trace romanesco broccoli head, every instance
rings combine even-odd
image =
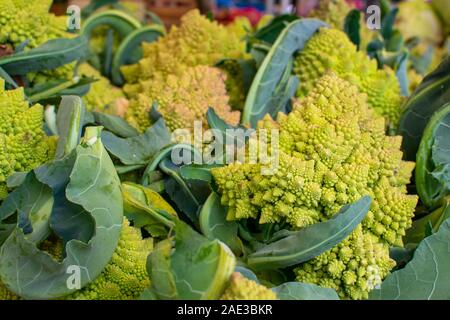
[[[229,123],[234,124],[239,123],[240,113],[236,111],[232,111],[228,103],[228,98],[224,82],[225,78],[222,72],[217,68],[205,66],[197,66],[186,69],[180,76],[169,75],[166,80],[162,82],[153,80],[142,82],[142,86],[144,94],[140,94],[137,98],[132,100],[127,110],[126,117],[127,121],[137,128],[143,131],[152,124],[149,116],[153,103],[157,101],[157,110],[164,118],[168,127],[172,130],[179,129],[194,129],[194,120],[202,120],[204,126],[207,126],[205,115],[209,106],[213,108],[219,116]]]
[[[2,0],[0,3],[0,44],[10,44],[14,47],[28,40],[27,48],[34,48],[52,39],[63,37],[68,37],[66,24],[67,16],[58,17],[48,12],[53,0]]]
[[[2,190],[1,194],[5,195],[7,178],[15,172],[26,172],[31,170],[52,158],[56,147],[55,139],[45,135],[43,128],[43,107],[39,104],[29,107],[28,103],[25,99],[23,88],[8,91],[4,89],[4,81],[0,79],[0,185]]]
[[[295,61],[294,72],[300,78],[300,85],[296,96],[303,97],[314,87],[316,83],[328,70],[332,70],[340,77],[357,86],[358,90],[363,93],[367,94],[369,105],[379,114],[383,116],[388,120],[389,124],[396,125],[399,119],[401,112],[401,106],[403,99],[400,94],[400,87],[394,71],[387,67],[378,70],[376,61],[371,59],[362,51],[357,51],[356,46],[350,41],[345,33],[336,29],[321,28],[307,43],[304,49],[300,51]]]
[[[74,69],[77,63],[73,62],[61,66],[54,69],[42,70],[38,72],[31,72],[27,74],[28,81],[34,85],[42,85],[52,81],[56,79],[68,80],[73,78],[74,74]]]
[[[225,83],[227,92],[230,99],[229,103],[232,108],[236,110],[243,110],[246,98],[246,93],[244,79],[244,75],[242,69],[237,60],[226,60],[220,65],[220,69],[226,74],[226,79]]]
[[[79,74],[87,77],[91,77],[97,79],[97,81],[91,84],[89,92],[83,97],[83,101],[85,102],[86,108],[89,111],[95,110],[96,111],[110,112],[114,114],[116,113],[116,104],[120,98],[124,98],[124,95],[121,89],[116,87],[111,84],[109,80],[101,75],[99,71],[98,71],[87,63],[84,63],[78,66],[78,70]]]
[[[389,256],[389,249],[387,244],[379,243],[377,238],[370,234],[364,232],[361,224],[343,241],[336,246],[311,260],[301,265],[295,269],[296,277],[297,281],[311,283],[324,287],[332,288],[336,290],[341,298],[348,298],[358,300],[368,298],[368,292],[380,285],[382,281],[389,273],[391,269],[395,266],[395,262]]]
[[[317,18],[327,23],[330,27],[342,30],[344,26],[345,17],[349,12],[352,8],[345,0],[321,0],[316,8],[307,15],[310,17]]]
[[[229,32],[233,33],[240,39],[244,39],[248,33],[252,32],[253,31],[253,27],[250,21],[247,17],[243,16],[238,16],[229,24],[226,27]]]
[[[277,296],[273,291],[258,283],[254,281],[248,279],[239,273],[236,272],[231,275],[230,283],[221,298],[221,300],[277,300]]]
[[[313,224],[330,219],[345,205],[353,202],[368,194],[373,200],[370,210],[362,223],[362,229],[365,236],[374,238],[387,249],[387,245],[401,245],[405,230],[411,226],[413,213],[417,202],[417,196],[406,195],[406,185],[410,179],[413,163],[402,161],[402,153],[400,149],[401,137],[385,136],[385,120],[370,109],[366,101],[366,95],[360,93],[357,88],[333,73],[326,73],[316,84],[306,97],[294,103],[293,111],[288,115],[280,113],[276,122],[268,117],[259,122],[258,129],[279,129],[279,162],[272,175],[262,175],[261,169],[265,164],[237,163],[211,170],[221,196],[221,203],[228,206],[228,219],[232,220],[249,218],[258,219],[261,224],[268,223],[288,222],[294,230]],[[355,282],[340,293],[355,298],[357,294],[349,294],[350,290],[367,290]],[[315,265],[316,271],[326,274],[321,265]],[[352,258],[361,259],[360,255],[352,254]],[[381,258],[388,266],[392,263]],[[387,274],[382,272],[382,278]],[[386,251],[382,256],[387,257]]]
[[[424,0],[411,0],[407,1],[404,1],[398,4],[398,11],[395,22],[395,25],[406,40],[416,37],[427,43],[433,44],[437,46],[441,44],[444,38],[444,31],[438,16],[434,11],[432,5],[428,2]]]
[[[111,260],[99,276],[91,283],[82,289],[69,296],[68,299],[85,300],[131,300],[136,299],[141,295],[142,291],[150,286],[150,280],[147,273],[146,268],[147,257],[153,248],[153,240],[150,238],[143,240],[140,229],[130,226],[129,221],[125,218],[118,245]]]
[[[186,68],[201,65],[206,65],[211,66],[218,62],[224,58],[241,58],[245,51],[245,45],[236,34],[229,32],[225,27],[220,25],[216,22],[209,20],[200,14],[198,10],[192,10],[182,17],[180,27],[173,26],[169,33],[165,36],[160,38],[155,42],[143,45],[143,58],[136,64],[122,67],[122,71],[128,84],[124,88],[125,92],[130,95],[142,92],[135,88],[140,82],[153,78],[164,78],[171,74],[179,75],[184,72]]]
[[[25,50],[36,48],[50,40],[58,38],[70,38],[76,35],[67,32],[67,16],[56,16],[49,11],[53,0],[2,0],[0,3],[0,44],[10,44],[14,49],[21,44],[26,43]],[[71,79],[73,76],[73,70],[76,63],[70,63],[51,70],[45,70],[38,72],[31,72],[27,74],[28,81],[33,84],[43,84],[54,79]]]

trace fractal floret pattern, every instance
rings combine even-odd
[[[152,79],[164,80],[169,74],[178,75],[184,72],[189,67],[201,65],[213,66],[222,59],[227,58],[239,58],[243,56],[245,51],[245,44],[235,33],[229,32],[226,27],[220,25],[216,22],[211,21],[201,15],[198,10],[192,10],[182,17],[180,27],[173,26],[169,33],[155,42],[143,45],[143,58],[136,64],[122,67],[122,71],[127,82],[124,88],[125,92],[129,95],[134,95],[142,91],[140,87],[140,82]]]
[[[111,260],[97,279],[84,288],[70,296],[69,299],[86,300],[130,300],[137,299],[144,289],[150,286],[150,280],[147,273],[146,268],[147,257],[153,248],[153,241],[151,238],[143,239],[141,233],[140,229],[130,226],[129,221],[124,219],[123,226],[119,242]]]
[[[372,60],[362,51],[358,51],[355,45],[350,41],[345,33],[339,30],[335,29],[322,28],[308,41],[305,47],[297,56],[294,65],[294,73],[300,78],[300,85],[297,91],[297,97],[304,97],[314,86],[318,80],[322,76],[329,70],[333,71],[340,77],[357,86],[359,91],[368,95],[368,104],[379,114],[386,118],[389,124],[396,125],[402,112],[401,105],[403,101],[400,92],[400,86],[394,71],[386,66],[384,69],[378,69],[376,60]]]
[[[56,145],[55,138],[47,137],[43,129],[43,121],[44,113],[43,106],[37,104],[31,107],[25,99],[23,88],[8,91],[4,89],[4,81],[0,79],[0,190],[0,194],[5,196],[7,192],[6,185],[7,178],[15,172],[27,172],[35,168],[49,160],[53,157]]]
[[[308,16],[320,19],[328,24],[332,27],[338,29],[343,29],[345,18],[348,13],[352,8],[345,0],[321,0],[316,8],[309,13]]]
[[[323,287],[327,287],[335,289],[343,298],[360,299],[368,299],[368,292],[381,284],[382,280],[388,275],[391,269],[395,266],[395,262],[389,257],[389,249],[387,245],[379,242],[375,236],[363,232],[362,227],[359,225],[349,237],[330,250],[323,253],[312,260],[307,262],[295,269],[297,281],[316,284]]]
[[[52,39],[68,36],[67,30],[67,16],[58,17],[48,12],[53,0],[2,0],[0,3],[0,44],[11,44],[14,48],[28,40],[26,48],[34,48]]]
[[[179,129],[193,129],[195,120],[202,120],[204,128],[207,126],[205,115],[209,107],[213,107],[217,114],[230,124],[238,124],[241,114],[237,111],[231,111],[231,107],[228,104],[228,98],[225,86],[225,76],[219,69],[212,67],[202,66],[188,68],[179,76],[169,75],[166,81],[162,82],[158,81],[147,81],[142,83],[145,94],[139,94],[137,98],[131,101],[125,117],[130,124],[143,131],[152,124],[149,114],[154,103],[157,102],[157,110],[164,118],[168,127],[172,130]]]
[[[89,111],[95,110],[96,111],[101,111],[109,113],[116,113],[116,104],[118,103],[119,99],[124,98],[124,95],[120,88],[113,86],[108,79],[102,76],[97,70],[87,63],[84,63],[78,66],[78,70],[79,74],[87,77],[91,77],[97,80],[96,82],[92,83],[89,91],[83,98],[84,103],[85,101],[86,109]]]
[[[288,222],[294,230],[329,219],[339,211],[342,206],[353,202],[368,194],[373,200],[370,210],[362,223],[362,239],[370,237],[376,251],[384,249],[383,263],[374,262],[380,267],[380,278],[386,277],[385,266],[392,265],[392,261],[388,259],[388,245],[402,245],[402,237],[411,225],[417,196],[407,195],[406,190],[414,164],[402,161],[401,137],[385,136],[385,120],[368,106],[365,95],[360,93],[357,87],[333,73],[326,73],[307,96],[295,102],[292,112],[288,115],[280,113],[276,122],[268,116],[259,123],[259,129],[279,129],[279,164],[273,175],[261,175],[262,164],[236,163],[212,170],[223,204],[228,206],[228,220],[251,218],[256,219],[262,224],[269,223]],[[338,291],[343,297],[363,297],[370,287],[362,287],[356,282],[340,282]],[[315,259],[310,262],[317,271],[322,270],[324,279],[320,284],[324,285],[325,279],[334,279],[324,268],[329,268]],[[361,252],[361,257],[369,254]]]
[[[22,45],[24,50],[36,48],[51,40],[59,38],[70,38],[76,35],[67,32],[67,16],[56,16],[49,12],[53,0],[2,0],[0,3],[0,44],[9,45],[14,49]],[[73,69],[76,63],[72,63],[50,70],[45,70],[37,73],[33,71],[27,75],[28,81],[33,84],[42,84],[47,82],[52,79],[69,79],[73,77]]]
[[[277,296],[273,291],[258,283],[252,280],[246,278],[238,272],[236,272],[231,275],[230,283],[221,298],[221,300],[277,300]]]

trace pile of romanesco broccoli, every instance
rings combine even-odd
[[[379,28],[369,28],[369,13],[357,2],[342,0],[323,0],[303,15],[264,15],[259,23],[242,16],[227,24],[214,20],[214,14],[203,15],[197,8],[184,14],[177,25],[168,26],[153,13],[119,1],[93,2],[80,12],[80,31],[68,28],[74,16],[57,16],[51,12],[52,0],[0,0],[0,300],[333,300],[448,299],[450,295],[449,265],[450,231],[450,143],[450,78],[449,31],[444,2],[417,0],[398,4],[384,0]],[[431,25],[429,32],[416,29],[414,19]],[[188,134],[180,140],[180,130]]]

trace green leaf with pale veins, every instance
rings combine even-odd
[[[359,200],[349,205],[344,206],[333,218],[324,222],[314,224],[299,230],[286,233],[284,237],[276,241],[262,247],[248,256],[247,263],[252,269],[258,270],[283,268],[295,265],[309,260],[330,249],[345,239],[365,217],[369,210],[371,203],[371,197],[365,196]],[[276,232],[274,237],[277,238]]]
[[[52,190],[46,185],[37,180],[34,172],[30,172],[25,178],[22,184],[16,189],[5,199],[0,207],[0,221],[4,220],[18,213],[17,220],[18,226],[23,229],[30,241],[38,243],[45,239],[50,233],[49,218],[52,211],[53,199]]]
[[[174,220],[176,224],[175,231],[175,242],[174,247],[169,246],[170,242],[165,242],[160,249],[150,254],[147,267],[152,281],[152,291],[159,299],[203,300],[207,299],[211,300],[218,299],[222,294],[229,282],[229,278],[235,269],[236,261],[234,256],[227,246],[217,240],[210,240],[199,234],[188,225],[180,220]]]
[[[291,97],[287,99],[283,98],[286,94],[286,88],[288,81],[292,87],[291,76],[287,77],[286,69],[289,68],[293,56],[295,52],[302,49],[306,43],[320,27],[324,27],[327,25],[318,19],[302,19],[291,22],[279,35],[277,39],[264,59],[256,74],[248,94],[245,104],[242,117],[242,123],[254,127],[258,121],[267,113],[273,116],[282,108],[279,101],[289,100]],[[287,90],[288,93],[292,93],[292,90]]]
[[[419,245],[414,254],[413,258],[403,269],[396,271],[391,274],[384,280],[379,289],[376,289],[371,292],[369,298],[373,300],[450,300],[450,219],[447,219],[441,226],[438,232],[424,239]]]
[[[121,117],[98,112],[92,112],[96,123],[103,126],[106,130],[120,137],[125,138],[129,138],[134,137],[139,135],[139,132]]]
[[[277,294],[277,297],[281,300],[340,300],[335,290],[328,288],[321,287],[316,285],[298,282],[288,282],[271,289]]]
[[[220,204],[220,198],[217,194],[213,192],[202,207],[199,218],[199,223],[201,231],[207,238],[212,240],[217,239],[227,244],[236,255],[240,255],[243,250],[243,245],[238,236],[238,225],[236,221],[226,221],[227,209]]]
[[[10,75],[24,75],[30,72],[34,72],[44,70],[50,70],[80,59],[84,58],[88,49],[88,42],[86,38],[82,36],[70,39],[64,38],[53,39],[36,48],[0,58],[0,67]]]
[[[450,194],[450,101],[436,112],[429,121],[427,126],[424,131],[417,155],[415,175],[415,181],[418,195],[423,203],[428,207],[434,207],[446,196]]]
[[[121,161],[124,165],[139,165],[137,164],[145,165],[163,148],[171,143],[171,137],[170,133],[162,119],[160,119],[142,134],[128,138],[121,138],[108,131],[104,131],[102,134],[102,140],[108,152]]]
[[[56,124],[59,138],[56,150],[55,159],[60,159],[71,153],[79,143],[81,136],[82,120],[84,116],[85,109],[81,98],[77,96],[64,96],[61,101],[56,117]]]
[[[403,136],[402,145],[405,160],[416,161],[416,156],[423,133],[428,122],[434,113],[450,101],[450,57],[446,57],[436,69],[425,77],[419,86],[410,97],[404,106],[405,110],[400,120],[398,133]]]
[[[61,262],[55,260],[47,253],[39,250],[34,242],[24,234],[23,230],[17,226],[6,240],[0,250],[0,276],[3,282],[12,292],[26,299],[55,299],[72,293],[78,289],[67,286],[70,277],[74,273],[67,273],[72,266],[79,267],[81,288],[96,279],[110,260],[116,248],[119,238],[122,224],[123,212],[122,199],[119,179],[115,171],[114,166],[100,140],[100,127],[87,127],[84,141],[75,149],[76,157],[66,190],[66,196],[69,201],[81,207],[90,214],[95,222],[95,234],[87,243],[76,239],[68,241],[65,246],[66,256]]]
[[[142,43],[150,43],[156,41],[160,37],[164,36],[164,27],[159,25],[151,25],[139,28],[130,33],[120,44],[115,53],[112,63],[112,67],[111,74],[113,83],[117,85],[124,85],[124,80],[120,69],[121,66],[136,63],[142,58]]]

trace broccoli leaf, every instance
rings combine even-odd
[[[110,10],[102,11],[91,16],[84,21],[81,32],[85,37],[90,38],[93,31],[100,26],[107,26],[112,29],[123,39],[133,31],[141,27],[141,23],[137,19],[123,11],[110,9]]]
[[[422,139],[418,150],[415,177],[417,192],[422,202],[428,207],[433,207],[443,199],[446,195],[450,194],[450,104],[449,102],[433,115],[429,121],[427,126],[424,131]]]
[[[147,164],[152,158],[155,155],[163,148],[171,143],[171,136],[162,118],[154,124],[146,130],[144,134],[128,138],[120,138],[110,132],[106,131],[102,133],[102,140],[108,152],[120,160],[124,165],[130,165]]]
[[[160,37],[164,35],[164,27],[159,25],[150,25],[135,30],[129,34],[120,44],[115,53],[113,61],[111,74],[113,83],[116,85],[124,85],[124,80],[120,70],[120,66],[136,63],[142,58],[142,52],[141,45],[143,42],[150,43],[156,41]]]
[[[200,196],[202,196],[201,192],[195,192],[194,184],[184,180],[179,173],[180,169],[169,160],[167,158],[161,162],[159,166],[163,173],[171,177],[165,181],[165,189],[170,198],[177,206],[194,224],[198,224],[198,210],[201,204]]]
[[[332,219],[306,227],[298,231],[289,232],[281,239],[264,246],[248,256],[247,263],[252,269],[258,270],[282,268],[298,264],[307,261],[332,248],[346,238],[363,219],[367,214],[371,204],[371,199],[368,195],[351,204],[344,206]],[[274,237],[277,237],[276,232]]]
[[[423,132],[429,120],[434,113],[444,105],[450,101],[450,57],[446,57],[441,63],[433,72],[427,75],[419,86],[410,97],[404,106],[405,110],[400,121],[398,133],[403,136],[402,147],[405,159],[411,161],[416,161],[416,153],[419,147]]]
[[[229,279],[235,268],[236,263],[235,258],[227,246],[217,240],[212,241],[197,233],[185,223],[180,220],[175,220],[176,226],[175,246],[173,250],[168,239],[162,246],[161,250],[156,250],[150,254],[147,267],[152,281],[152,291],[159,299],[184,299],[191,300],[218,299],[226,287]]]
[[[197,164],[191,164],[187,165],[183,165],[180,169],[180,173],[183,179],[188,180],[197,180],[204,181],[209,183],[212,182],[212,177],[211,170],[212,168],[216,168],[221,166],[223,165],[215,164],[207,164],[203,165]]]
[[[320,287],[316,285],[298,282],[288,282],[271,289],[277,294],[277,297],[281,300],[340,300],[335,290],[328,288]]]
[[[405,238],[405,243],[415,243],[417,244],[425,238],[427,233],[427,229],[431,226],[433,232],[437,232],[440,226],[446,219],[450,218],[450,197],[446,197],[442,202],[443,202],[442,206],[438,208],[429,214],[421,218],[414,221],[411,228],[407,230]]]
[[[139,135],[139,132],[121,117],[98,112],[92,112],[96,123],[103,126],[106,130],[120,137],[125,138],[129,138],[134,137]]]
[[[344,31],[352,42],[353,43],[359,48],[360,40],[360,20],[361,12],[355,9],[351,9],[345,18],[344,25]]]
[[[60,38],[51,40],[36,48],[0,58],[0,67],[10,75],[24,75],[30,72],[34,72],[44,70],[51,70],[76,60],[82,59],[88,51],[88,43],[86,38],[82,36],[70,39]]]
[[[258,43],[261,41],[265,43],[272,44],[276,41],[279,35],[286,27],[290,23],[294,21],[299,19],[299,17],[295,15],[289,14],[283,14],[272,19],[269,23],[258,30],[252,35],[252,42]]]
[[[234,221],[227,221],[226,219],[227,211],[225,207],[221,206],[220,201],[220,197],[214,192],[210,194],[210,195],[200,211],[199,222],[201,231],[207,238],[212,240],[217,239],[227,244],[236,255],[240,255],[243,250],[243,245],[238,236],[238,224]]]
[[[413,259],[402,269],[394,272],[387,277],[382,283],[380,288],[373,290],[370,294],[370,299],[377,300],[404,300],[408,299],[417,300],[446,300],[450,299],[450,293],[448,289],[450,286],[450,279],[449,275],[450,265],[450,219],[447,219],[441,226],[438,232],[424,239],[415,251]]]
[[[56,118],[56,124],[59,138],[56,150],[55,158],[60,159],[71,153],[79,143],[81,136],[82,119],[84,118],[84,113],[85,111],[82,100],[76,96],[64,96],[61,101]]]
[[[52,191],[48,186],[37,180],[34,172],[30,172],[26,177],[24,182],[5,199],[0,208],[0,221],[10,217],[17,212],[18,213],[17,222],[18,226],[23,229],[30,241],[38,243],[46,238],[50,233],[49,218],[52,211],[53,200]]]
[[[81,207],[90,214],[95,223],[95,234],[87,243],[74,239],[67,242],[65,248],[66,256],[62,262],[55,261],[48,253],[39,250],[36,245],[24,232],[20,226],[16,226],[1,248],[0,253],[0,275],[3,282],[11,291],[26,299],[48,299],[57,298],[70,294],[94,280],[102,271],[111,258],[119,240],[123,216],[123,210],[120,183],[112,162],[102,144],[100,138],[100,128],[88,127],[83,142],[74,151],[76,156],[65,193],[68,201]],[[79,288],[76,281],[70,282],[71,271],[74,267],[79,270]]]
[[[282,108],[280,101],[287,101],[292,97],[284,98],[287,93],[293,93],[291,89],[296,82],[290,78],[295,76],[292,76],[286,70],[291,63],[293,55],[296,51],[301,50],[312,35],[321,27],[327,26],[326,24],[317,19],[302,19],[291,22],[280,34],[262,63],[256,74],[248,94],[242,116],[242,123],[254,127],[263,116],[268,113],[273,116]]]
[[[154,249],[148,257],[147,262],[147,271],[151,279],[151,288],[146,290],[146,297],[150,296],[152,299],[157,298],[164,300],[176,300],[179,296],[177,286],[171,266],[172,241],[170,238],[157,243]]]
[[[169,228],[173,228],[174,224],[171,219],[166,217],[161,211],[162,211],[174,217],[178,217],[176,211],[156,192],[143,186],[129,182],[122,183],[122,189],[124,201],[124,213],[127,218],[134,223],[134,227],[145,227],[157,225],[163,226]]]
[[[259,283],[259,279],[257,277],[251,270],[244,267],[238,265],[235,269],[235,272],[237,272],[241,273],[244,277],[248,279],[256,282]]]

